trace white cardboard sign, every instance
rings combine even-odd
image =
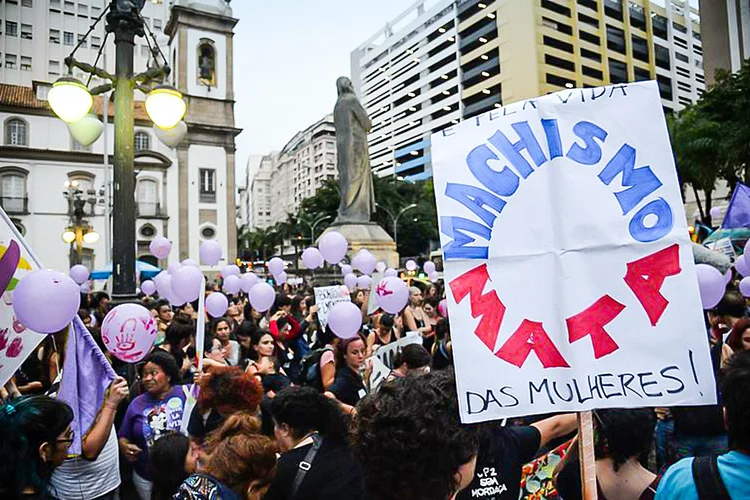
[[[692,255],[671,149],[656,82],[568,90],[512,104],[468,120],[432,135],[433,169],[462,421],[475,422],[533,414],[603,408],[712,404],[717,400]]]
[[[318,321],[322,330],[325,330],[328,322],[328,317],[330,310],[336,303],[350,301],[351,299],[347,287],[342,285],[334,285],[336,286],[318,287],[314,287],[315,303],[318,307]]]
[[[378,347],[374,354],[388,369],[394,369],[393,360],[396,354],[406,346],[412,344],[417,344],[422,345],[423,341],[421,336],[416,333],[412,334],[408,334],[394,342],[386,345],[382,345]]]

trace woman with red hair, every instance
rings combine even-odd
[[[207,435],[220,427],[226,418],[231,415],[240,412],[255,415],[258,411],[263,392],[261,383],[253,376],[236,367],[211,365],[206,367],[206,372],[195,380],[200,389],[196,404],[191,413],[188,425],[188,432],[193,443],[197,445],[202,445]]]
[[[733,326],[722,350],[722,368],[734,353],[742,351],[750,350],[750,318],[744,317],[736,321]]]

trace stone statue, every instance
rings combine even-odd
[[[145,0],[116,0],[115,5],[118,11],[127,12],[136,9],[139,13],[145,5]]]
[[[337,81],[338,98],[333,113],[336,136],[340,193],[341,199],[336,224],[356,223],[370,223],[371,214],[375,211],[374,190],[367,141],[367,135],[372,125],[365,110],[355,95],[351,79],[341,76]]]

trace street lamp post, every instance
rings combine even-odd
[[[417,207],[417,205],[413,203],[407,206],[400,210],[398,214],[394,217],[392,213],[387,209],[378,203],[376,201],[376,206],[383,210],[387,214],[390,216],[393,224],[394,236],[394,241],[397,247],[398,243],[397,234],[397,227],[398,219],[407,211]]]
[[[318,225],[320,223],[331,218],[331,215],[321,216],[312,223],[300,218],[299,221],[304,223],[310,228],[311,234],[311,245],[315,245],[315,229]]]
[[[85,217],[89,215],[95,215],[95,209],[96,199],[94,190],[89,190],[90,197],[86,200],[82,198],[83,193],[79,188],[78,181],[74,180],[72,181],[66,181],[65,186],[67,190],[62,193],[67,197],[69,208],[70,223],[62,235],[63,241],[71,245],[69,259],[70,266],[83,263],[83,244],[95,244],[99,239],[99,235],[93,228],[89,222]],[[90,211],[87,213],[85,208],[87,204],[91,205]]]
[[[92,89],[71,76],[64,76],[54,83],[49,93],[48,101],[52,109],[61,119],[72,124],[83,118],[90,110],[93,104],[92,96],[114,90],[114,141],[113,170],[114,174],[113,191],[113,249],[113,297],[123,302],[135,297],[136,285],[135,221],[134,122],[134,90],[138,89],[147,95],[145,106],[150,119],[160,128],[168,130],[179,124],[186,112],[186,104],[179,92],[164,85],[149,86],[154,82],[159,83],[169,75],[170,69],[153,34],[140,13],[145,0],[111,0],[109,5],[77,45],[65,62],[71,72],[74,67],[109,82]],[[76,60],[75,53],[106,14],[106,35],[93,66]],[[136,36],[145,37],[155,62],[159,56],[163,62],[162,66],[153,67],[140,74],[134,75],[134,45]],[[110,33],[114,35],[116,54],[114,75],[96,67]],[[106,127],[109,117],[104,116]],[[149,37],[154,40],[153,48]]]

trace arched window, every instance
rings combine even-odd
[[[216,87],[216,50],[213,42],[208,39],[202,39],[198,47],[198,80],[199,84],[209,87]]]
[[[4,171],[0,171],[0,198],[3,209],[8,213],[22,214],[27,212],[26,173],[18,169],[9,169]]]
[[[151,217],[159,215],[159,196],[157,182],[153,179],[139,179],[137,186],[137,200],[138,216],[143,217]]]
[[[143,131],[137,131],[135,134],[135,152],[150,150],[150,137],[148,133]]]
[[[26,122],[19,118],[11,118],[5,122],[5,144],[13,146],[28,146],[28,128]]]

